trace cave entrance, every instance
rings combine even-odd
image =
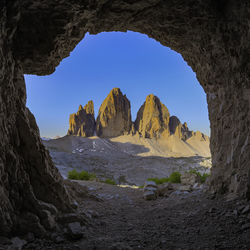
[[[125,33],[117,32],[106,32],[95,35],[87,34],[67,59],[66,59],[57,67],[56,72],[49,76],[25,76],[28,96],[27,105],[34,114],[40,129],[41,136],[54,161],[64,178],[68,177],[71,170],[86,171],[97,176],[97,178],[103,180],[107,179],[112,180],[117,184],[127,184],[141,186],[149,178],[165,179],[173,172],[183,173],[192,170],[199,171],[202,175],[210,172],[211,162],[208,136],[210,132],[206,99],[204,91],[196,78],[195,74],[179,54],[142,34],[130,31]],[[107,102],[113,103],[105,109],[112,109],[112,105],[119,105],[113,108],[124,116],[124,112],[131,113],[131,118],[127,118],[121,122],[127,124],[127,119],[131,119],[133,128],[129,127],[126,131],[119,131],[123,125],[116,126],[120,121],[107,125],[106,132],[98,133],[99,138],[93,137],[97,134],[89,131],[93,123],[86,122],[87,116],[82,117],[76,115],[85,112],[83,107],[89,100],[93,100],[95,119],[98,120],[98,112],[106,96],[110,96]],[[120,97],[114,95],[117,100],[116,104],[112,102],[112,90],[116,87],[120,88],[121,93]],[[122,95],[126,95],[129,110],[120,110],[119,103],[126,101]],[[143,117],[137,118],[141,107],[145,101],[149,108],[145,108]],[[69,115],[76,112],[73,123],[69,125]],[[119,161],[120,167],[118,171],[116,167]],[[84,125],[78,124],[81,119]],[[77,110],[80,104],[82,110]],[[152,117],[147,122],[148,116]],[[144,127],[145,122],[149,123]],[[136,119],[138,124],[136,129]]]

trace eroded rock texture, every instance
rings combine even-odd
[[[231,193],[250,198],[250,115],[249,38],[250,34],[249,13],[249,0],[234,1],[196,0],[191,1],[171,0],[140,0],[136,1],[120,0],[87,1],[67,0],[56,1],[46,0],[42,1],[34,0],[13,1],[1,0],[0,5],[0,130],[0,197],[0,222],[1,234],[15,230],[14,226],[21,214],[29,211],[38,215],[42,208],[37,208],[35,204],[39,204],[37,199],[53,203],[61,209],[67,209],[68,197],[65,189],[62,184],[62,180],[41,143],[39,137],[39,133],[33,117],[25,107],[25,88],[22,73],[44,75],[52,73],[63,58],[67,57],[87,31],[94,34],[104,31],[125,31],[130,30],[146,34],[174,50],[179,52],[196,73],[198,79],[206,92],[211,126],[211,147],[213,166],[210,187],[216,193]]]
[[[85,137],[89,137],[94,135],[95,129],[95,125],[94,106],[93,101],[89,101],[83,108],[81,104],[79,107],[78,112],[70,115],[69,122],[69,129],[67,134],[70,135],[75,135]]]
[[[99,110],[99,113],[96,122],[96,131],[98,136],[103,137],[113,137],[122,135],[130,133],[132,125],[131,116],[131,110],[130,103],[125,94],[124,96],[119,88],[113,88],[109,94],[103,102]]]
[[[170,115],[168,110],[166,106],[160,102],[159,98],[151,94],[146,97],[146,101],[144,103],[140,108],[137,114],[137,117],[135,123],[135,128],[143,137],[148,138],[152,138],[167,137],[170,135],[169,126],[169,121]]]
[[[31,231],[37,235],[42,236],[47,229],[52,230],[47,225],[46,221],[54,218],[57,210],[66,212],[71,211],[70,204],[70,200],[67,191],[64,187],[62,178],[58,171],[54,166],[48,152],[45,149],[41,142],[38,128],[34,117],[26,106],[26,91],[22,68],[19,61],[15,59],[11,50],[12,39],[17,25],[18,17],[18,12],[15,6],[3,6],[1,1],[0,8],[0,235],[9,235],[13,233],[23,234]]]

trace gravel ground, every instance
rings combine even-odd
[[[250,210],[247,209],[249,204],[247,201],[239,200],[230,200],[223,197],[216,199],[212,196],[205,193],[201,190],[197,190],[189,193],[185,192],[173,192],[170,196],[151,201],[145,201],[142,197],[142,189],[125,188],[96,182],[82,181],[68,182],[68,185],[72,191],[79,205],[79,211],[86,214],[89,218],[90,223],[85,227],[84,236],[81,240],[73,242],[66,240],[60,243],[56,244],[52,241],[38,240],[34,240],[25,245],[24,249],[66,249],[70,250],[87,249],[175,249],[250,249]]]

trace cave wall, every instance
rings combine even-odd
[[[45,233],[44,223],[46,211],[58,211],[66,212],[71,211],[70,200],[67,191],[64,187],[63,181],[58,171],[54,166],[50,157],[41,142],[38,128],[34,117],[30,111],[26,107],[26,91],[22,67],[19,61],[14,58],[12,51],[12,40],[14,36],[20,14],[18,5],[11,5],[6,3],[5,6],[0,6],[0,107],[0,235],[8,235],[11,233],[23,233],[34,230],[37,235],[41,235]]]
[[[176,0],[116,0],[112,1],[106,0],[99,1],[91,0],[54,0],[38,0],[8,1],[4,0],[0,2],[1,7],[0,24],[0,65],[1,69],[0,78],[0,110],[1,114],[0,123],[0,189],[1,202],[0,215],[0,233],[11,231],[20,217],[20,213],[29,211],[39,216],[40,209],[37,205],[41,201],[53,204],[61,210],[69,209],[69,197],[58,172],[53,165],[47,152],[40,142],[39,133],[34,117],[25,106],[26,98],[23,73],[28,74],[46,75],[52,73],[63,58],[67,57],[81,39],[87,31],[94,35],[104,31],[125,31],[130,30],[145,34],[176,51],[180,53],[196,74],[199,81],[207,95],[208,106],[211,129],[212,175],[210,181],[210,189],[216,193],[232,193],[238,196],[250,198],[250,109],[249,50],[250,29],[249,14],[249,0],[234,1],[230,0],[192,0],[188,1]],[[28,202],[35,205],[27,207]]]

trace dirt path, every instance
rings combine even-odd
[[[248,204],[243,201],[227,201],[210,199],[200,191],[184,194],[173,194],[167,198],[159,198],[154,201],[145,201],[142,197],[142,189],[123,188],[96,182],[85,182],[80,182],[82,186],[88,187],[89,193],[88,198],[77,198],[80,205],[80,209],[88,214],[91,219],[91,225],[86,228],[85,236],[81,241],[75,242],[66,242],[58,244],[49,243],[41,245],[39,249],[150,249],[250,249],[250,229],[244,229],[249,222],[249,215],[240,215],[240,210]],[[81,187],[77,184],[78,194]],[[27,246],[25,249],[32,249]]]

